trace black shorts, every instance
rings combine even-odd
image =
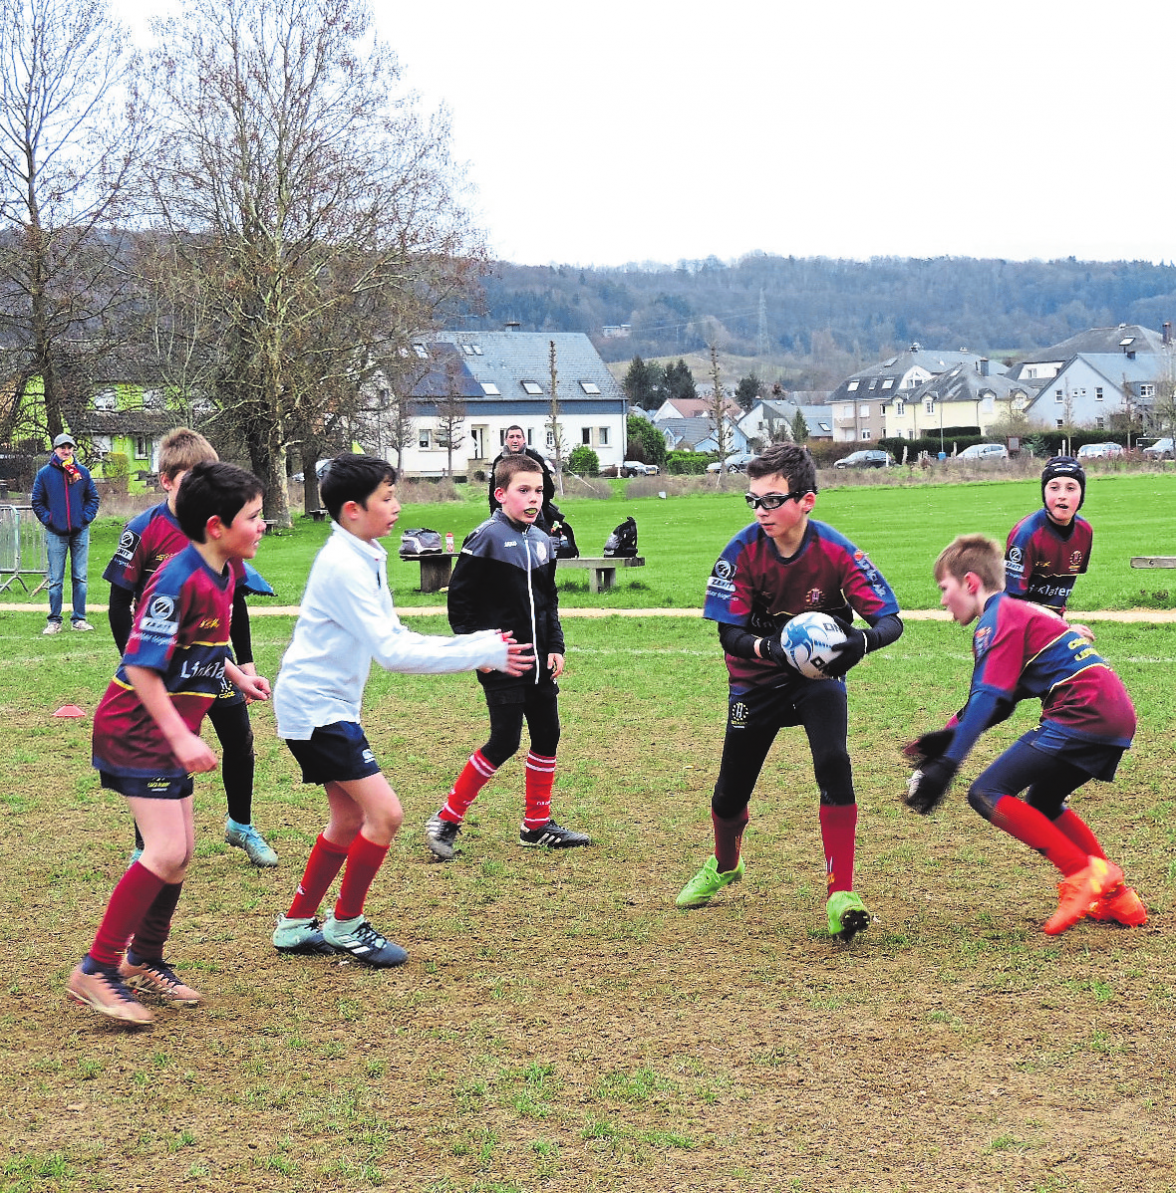
[[[355,722],[338,722],[316,728],[309,740],[283,739],[302,768],[303,783],[322,785],[331,782],[345,782],[361,779],[380,773],[381,769],[359,724]]]
[[[103,788],[116,791],[126,797],[132,797],[163,800],[180,800],[192,795],[194,791],[194,781],[192,776],[173,776],[133,777],[117,775],[99,770],[100,782]]]

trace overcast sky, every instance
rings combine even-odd
[[[800,256],[996,256],[1008,258],[1175,259],[1172,55],[1176,54],[1176,3],[1153,0],[1112,8],[1051,0],[990,0],[968,3],[758,0],[672,5],[639,0],[562,4],[544,0],[455,0],[443,5],[374,0],[377,28],[399,54],[405,84],[452,113],[455,153],[475,187],[470,203],[495,256],[515,262],[602,265],[717,257],[725,261],[753,251]],[[113,0],[117,16],[142,31],[144,13],[167,11],[168,0]]]

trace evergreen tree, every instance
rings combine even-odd
[[[798,410],[791,424],[791,431],[792,439],[798,444],[804,444],[808,437],[808,427],[807,422],[802,411]]]
[[[694,378],[690,369],[683,359],[679,358],[677,362],[665,367],[664,377],[665,395],[669,400],[684,399],[697,399],[697,394]]]
[[[750,411],[763,395],[764,385],[753,372],[740,380],[736,389],[735,400],[744,411]]]

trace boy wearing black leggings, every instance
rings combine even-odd
[[[455,634],[491,628],[511,633],[517,642],[534,644],[535,662],[527,672],[517,677],[498,672],[478,672],[490,713],[490,738],[468,760],[440,810],[425,823],[425,844],[436,858],[448,861],[454,858],[456,837],[478,792],[519,748],[524,718],[531,737],[525,772],[525,811],[519,834],[520,846],[566,848],[591,844],[588,836],[563,828],[552,819],[550,808],[560,730],[556,681],[564,669],[564,640],[558,612],[554,548],[550,537],[535,524],[543,505],[543,473],[530,457],[520,454],[503,457],[495,466],[495,497],[501,506],[466,538],[454,569],[448,595],[448,617]]]

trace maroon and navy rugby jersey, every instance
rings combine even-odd
[[[190,542],[165,501],[136,516],[124,527],[115,553],[103,574],[103,580],[140,595],[153,575],[171,558],[186,549]],[[245,575],[244,562],[238,558],[230,562],[236,583],[240,585]]]
[[[1050,610],[997,593],[988,601],[973,634],[974,669],[969,699],[947,757],[959,761],[984,729],[987,718],[968,714],[985,703],[985,696],[1013,704],[1030,697],[1042,700],[1041,722],[1073,741],[1126,748],[1130,745],[1137,725],[1134,707],[1121,681],[1088,641]]]
[[[1089,522],[1076,515],[1069,528],[1057,527],[1043,507],[1018,522],[1008,536],[1005,557],[1006,591],[1009,596],[1051,608],[1063,615],[1078,575],[1087,571],[1091,550],[1093,533]]]
[[[222,690],[234,591],[232,569],[220,576],[209,567],[194,546],[188,545],[154,576],[140,598],[134,625],[123,659],[96,712],[93,730],[93,765],[103,772],[130,777],[181,776],[187,773],[179,765],[154,720],[142,704],[127,677],[126,666],[139,666],[159,672],[180,716],[191,731],[197,733],[203,717]]]
[[[708,579],[703,614],[712,621],[745,627],[762,636],[773,635],[796,614],[813,611],[827,612],[850,623],[856,610],[870,626],[900,610],[890,586],[862,551],[828,524],[809,519],[800,549],[791,558],[782,558],[773,540],[756,524],[749,525],[727,544]],[[725,655],[732,689],[735,693],[762,685],[779,685],[782,670],[769,660],[737,658],[729,654]]]

